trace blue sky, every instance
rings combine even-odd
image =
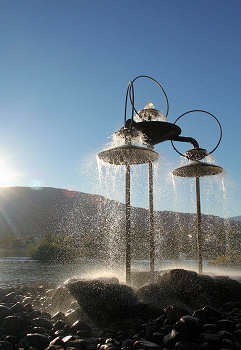
[[[169,121],[173,122],[178,116],[189,109],[198,108],[206,109],[218,117],[223,127],[224,136],[221,145],[214,155],[217,163],[225,168],[225,192],[221,191],[223,184],[203,184],[203,212],[226,216],[241,215],[240,123],[241,49],[240,43],[241,23],[241,1],[204,0],[200,1],[155,1],[72,0],[30,1],[0,0],[0,124],[0,185],[36,185],[69,188],[91,193],[102,193],[116,199],[123,199],[122,183],[116,190],[105,189],[106,184],[101,187],[98,182],[95,155],[103,147],[111,133],[122,126],[125,90],[129,80],[140,74],[152,75],[163,84],[168,95],[170,106]],[[162,210],[193,211],[193,183],[176,181],[179,190],[175,192],[169,181],[165,177],[169,168],[177,167],[181,162],[169,142],[156,146],[161,158],[157,178],[156,207]],[[198,116],[190,120],[182,120],[183,134],[190,134],[199,139],[201,145],[210,149],[217,139],[215,124],[206,117]],[[139,82],[137,104],[140,110],[146,102],[153,101],[162,110],[164,102],[150,83]],[[146,205],[145,182],[145,170],[140,170],[140,175],[133,176],[134,195],[133,205]]]

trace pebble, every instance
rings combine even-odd
[[[159,309],[159,317],[155,314],[153,318],[141,320],[141,312],[137,317],[129,318],[125,323],[116,324],[117,317],[112,324],[111,317],[109,324],[102,327],[97,328],[87,319],[83,318],[78,305],[70,297],[68,305],[67,300],[60,300],[66,310],[57,310],[56,306],[51,306],[54,295],[56,298],[56,289],[46,288],[46,294],[44,287],[38,288],[26,288],[22,287],[17,290],[0,288],[0,350],[13,350],[22,348],[27,349],[42,350],[46,349],[51,350],[241,350],[241,305],[238,301],[226,303],[218,308],[208,305],[200,307],[191,314],[184,308],[171,305]],[[67,313],[67,309],[72,310]]]

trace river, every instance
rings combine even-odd
[[[92,278],[100,276],[116,276],[122,281],[124,281],[124,267],[110,266],[108,262],[99,261],[88,259],[84,259],[74,263],[55,263],[53,264],[43,263],[29,258],[19,257],[0,258],[0,286],[15,286],[25,284],[46,284],[57,285],[62,283],[68,279],[77,277],[88,278]],[[194,270],[196,269],[196,262],[193,260],[166,260],[156,264],[156,270],[165,270],[171,268],[184,268]],[[224,266],[220,267],[212,267],[205,263],[204,264],[204,272],[213,274],[224,275],[228,275],[232,277],[240,279],[241,277],[241,266],[229,267]],[[148,260],[135,260],[132,265],[133,271],[148,271]]]

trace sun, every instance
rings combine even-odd
[[[5,159],[0,159],[0,186],[2,187],[13,186],[15,183],[19,175],[18,174],[7,162]]]

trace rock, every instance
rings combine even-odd
[[[185,315],[180,318],[180,319],[174,326],[173,328],[182,335],[186,337],[185,338],[191,339],[193,338],[200,333],[201,328],[199,319],[189,315]]]
[[[37,317],[39,318],[35,318],[32,320],[32,324],[33,326],[42,327],[46,329],[51,329],[52,327],[52,323],[51,321],[47,319],[42,317]]]
[[[202,325],[202,329],[204,333],[216,333],[217,331],[217,325],[212,323],[207,323],[206,325],[206,323]]]
[[[220,319],[222,320],[218,320],[216,324],[217,324],[218,329],[223,330],[229,331],[233,331],[235,329],[235,325],[234,322],[231,321],[226,319]]]
[[[87,344],[85,340],[83,339],[72,339],[70,340],[66,342],[65,341],[65,345],[67,348],[71,348],[69,347],[76,349],[82,350],[86,350],[87,348]]]
[[[226,302],[240,302],[241,288],[241,283],[238,282],[227,277],[211,277],[207,275],[199,275],[194,272],[181,269],[175,269],[165,273],[159,277],[157,282],[138,289],[137,294],[143,302],[161,306],[163,307],[167,305],[175,305],[191,311],[197,308],[200,308],[208,304],[214,307],[220,307]]]
[[[78,281],[70,282],[67,286],[71,293],[77,300],[79,304],[86,314],[95,322],[102,324],[112,322],[117,319],[123,318],[127,318],[130,313],[130,308],[138,303],[137,297],[132,289],[126,285],[109,283],[98,280],[80,280]]]
[[[8,341],[0,341],[0,350],[14,350],[14,347],[12,343]]]
[[[195,350],[199,349],[199,344],[188,341],[180,341],[176,342],[174,349],[177,350]]]
[[[18,316],[6,316],[2,321],[1,327],[5,333],[6,334],[17,335],[25,331],[27,325],[25,320],[22,318]]]
[[[57,321],[61,320],[65,320],[65,314],[61,312],[58,312],[54,314],[51,318],[54,322]]]
[[[187,313],[189,312],[185,309],[178,307],[175,305],[169,305],[163,309],[166,315],[166,317],[169,323],[173,323],[178,321],[179,320],[181,316],[189,314]]]
[[[74,301],[74,299],[69,290],[66,286],[62,286],[62,287],[57,288],[54,292],[51,299],[52,309],[53,312],[65,312],[70,308],[70,304]]]
[[[144,339],[137,341],[134,342],[133,347],[134,349],[138,349],[153,350],[157,350],[161,349],[160,345],[153,342],[148,341]]]
[[[71,329],[71,330],[75,332],[81,337],[90,337],[92,334],[92,330],[85,322],[78,320],[72,324]]]
[[[6,305],[2,305],[1,303],[0,308],[0,319],[4,318],[5,317],[10,315],[11,313],[11,312],[7,306]]]
[[[168,348],[172,348],[175,344],[177,341],[181,340],[181,337],[179,332],[177,332],[174,328],[171,332],[164,336],[163,340],[164,346],[165,344]]]
[[[18,302],[16,303],[12,306],[10,307],[9,311],[12,313],[19,313],[23,311],[24,309],[24,305],[22,303]]]
[[[28,348],[31,347],[42,350],[43,349],[45,349],[49,344],[49,338],[45,335],[36,333],[28,334],[21,340],[21,343],[23,346]]]

